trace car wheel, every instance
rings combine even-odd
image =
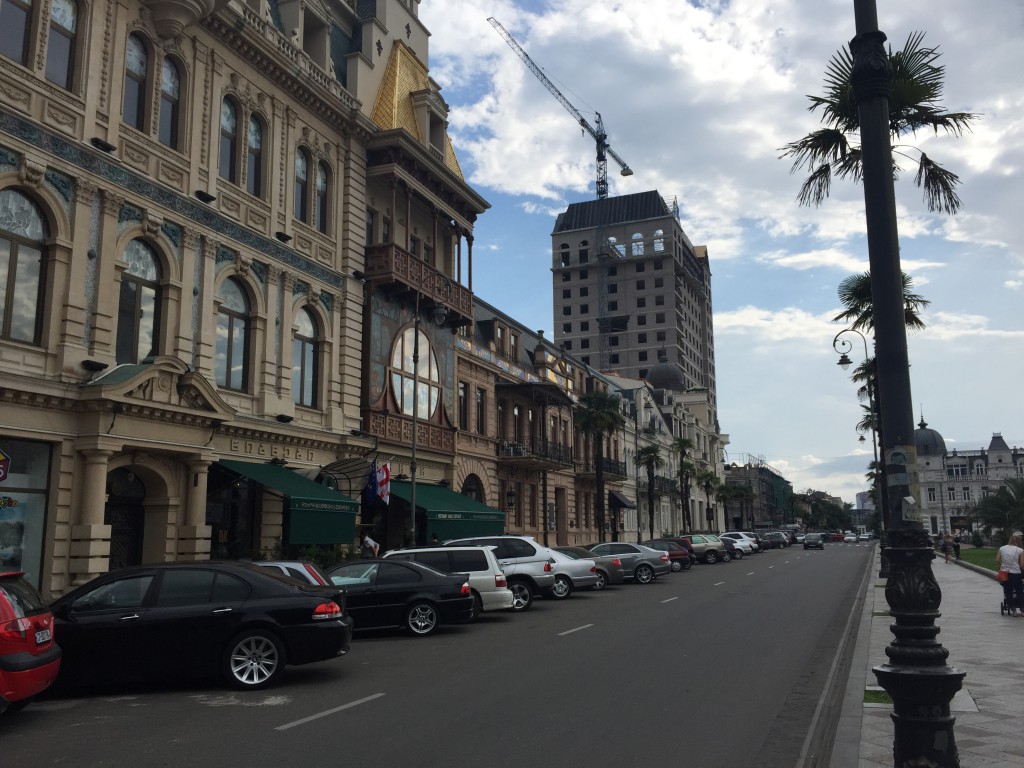
[[[647,584],[653,581],[655,575],[653,569],[647,565],[639,565],[634,572],[634,580],[640,584]]]
[[[595,591],[599,591],[604,590],[607,585],[607,576],[604,571],[598,570],[597,573],[597,582],[590,588]]]
[[[705,555],[705,562],[708,564],[713,564],[718,561],[719,557],[716,551],[710,549]]]
[[[439,617],[436,609],[432,604],[425,602],[418,602],[411,606],[406,613],[405,626],[416,636],[426,636],[434,632],[439,625]]]
[[[742,550],[740,549],[736,549],[732,556],[736,559],[740,560],[743,558],[744,554]]]
[[[473,605],[471,617],[471,620],[476,620],[480,616],[483,611],[482,599],[478,593],[473,592]]]
[[[556,576],[554,584],[550,592],[551,596],[556,599],[565,599],[570,597],[573,590],[573,586],[571,580],[564,575]]]
[[[691,560],[688,558],[682,566],[682,569],[687,571],[691,569],[693,564]]]
[[[720,557],[721,562],[726,563],[730,562],[733,557],[729,552],[723,552]]]
[[[672,560],[671,563],[671,572],[680,572],[683,568],[682,562],[678,560]]]
[[[531,605],[533,598],[531,587],[526,583],[520,581],[508,582],[508,587],[513,593],[513,601],[512,610],[516,612],[526,611]]]
[[[285,664],[284,649],[279,639],[272,633],[266,630],[249,630],[238,635],[230,642],[224,655],[223,669],[228,682],[233,687],[240,690],[257,690],[265,688],[272,684],[284,670]]]

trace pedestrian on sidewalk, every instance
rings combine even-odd
[[[945,560],[946,564],[950,564],[953,547],[952,537],[948,532],[943,538],[941,548],[945,556]]]
[[[952,545],[954,553],[954,557],[957,561],[961,559],[961,535],[956,533],[953,537]]]
[[[1024,617],[1024,605],[1022,605],[1022,570],[1024,570],[1024,550],[1021,546],[1022,538],[1020,534],[1014,533],[1010,538],[1008,544],[1002,546],[997,552],[995,558],[1001,572],[1007,572],[1006,580],[1001,582],[1004,592],[1004,598],[1010,615],[1016,617]]]

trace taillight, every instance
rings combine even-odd
[[[612,564],[615,567],[621,567],[621,560],[617,558],[613,559]]]
[[[337,603],[333,601],[327,601],[317,606],[313,613],[312,620],[329,620],[336,619],[341,617],[341,609]]]
[[[19,618],[7,622],[7,623],[0,625],[0,639],[5,640],[25,640],[27,632],[31,629],[32,625],[28,618]]]
[[[669,560],[669,556],[666,554],[662,554],[659,558],[659,560],[663,562],[667,562]]]
[[[498,588],[503,588],[507,587],[507,581],[504,573],[500,573],[495,576],[495,586]]]
[[[544,567],[544,571],[546,572],[550,572],[553,570],[552,567],[552,561],[548,560],[550,561],[545,562]]]
[[[594,573],[598,573],[597,572],[596,566],[592,566],[590,570],[590,572]]]
[[[463,583],[460,589],[460,594],[464,596],[468,596],[472,594],[468,582]]]

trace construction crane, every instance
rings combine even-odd
[[[535,75],[578,122],[580,126],[596,140],[597,171],[596,186],[598,200],[608,196],[607,165],[607,156],[612,157],[621,168],[621,176],[629,176],[633,174],[627,163],[612,150],[607,141],[607,136],[600,113],[596,113],[596,128],[592,126],[583,116],[549,79],[505,28],[494,17],[488,17],[488,21],[523,61],[531,71]]]

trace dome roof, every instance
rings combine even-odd
[[[686,383],[679,366],[668,362],[664,354],[661,354],[658,363],[649,369],[646,376],[646,381],[655,389],[662,389],[677,392],[686,390]]]
[[[919,458],[925,456],[945,456],[947,451],[944,439],[938,431],[928,428],[926,423],[922,417],[917,430],[915,430],[915,441],[917,454]]]

